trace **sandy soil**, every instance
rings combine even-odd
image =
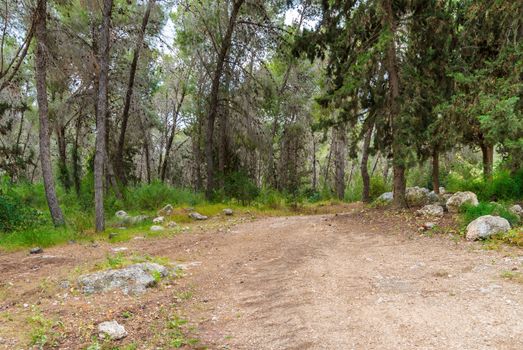
[[[102,244],[97,247],[75,244],[46,250],[45,256],[28,256],[26,252],[3,254],[0,261],[0,349],[27,349],[27,332],[34,331],[27,319],[37,312],[52,320],[59,319],[62,323],[52,328],[57,332],[55,349],[83,349],[93,342],[96,323],[114,318],[126,326],[130,336],[114,345],[136,344],[139,349],[172,349],[172,329],[165,325],[176,314],[190,322],[183,329],[187,336],[200,339],[195,348],[222,349],[523,349],[523,284],[500,277],[508,273],[516,274],[523,270],[523,251],[513,248],[504,248],[500,251],[485,250],[480,243],[470,243],[450,238],[445,234],[430,236],[418,234],[417,228],[424,220],[407,213],[395,214],[354,205],[346,208],[346,214],[265,218],[233,226],[230,230],[208,230],[161,239],[135,240],[119,245],[130,249],[125,253],[167,257],[173,261],[182,261],[190,265],[185,277],[168,281],[138,297],[125,296],[118,292],[86,297],[74,289],[59,288],[61,280],[70,279],[104,258],[114,245]],[[440,223],[444,226],[452,222],[448,216]]]

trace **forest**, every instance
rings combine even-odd
[[[499,0],[0,0],[0,349],[372,349],[522,349],[521,327],[523,271],[523,1]]]

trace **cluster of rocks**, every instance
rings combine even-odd
[[[425,188],[415,187],[410,187],[406,189],[406,198],[407,204],[411,207],[422,206],[416,213],[419,215],[427,217],[442,217],[447,210],[450,213],[458,213],[461,207],[467,205],[477,206],[479,202],[475,193],[467,191],[452,193],[446,193],[444,188],[440,188],[440,193],[439,195]],[[474,220],[467,226],[466,233],[466,240],[473,240],[484,239],[494,235],[506,232],[511,228],[510,223],[506,219],[499,216],[485,215]],[[386,203],[393,202],[393,192],[385,192],[376,200]],[[519,205],[514,205],[508,209],[509,211],[523,219],[523,208]],[[427,230],[435,226],[433,223],[428,223],[427,227],[423,226],[421,230]]]

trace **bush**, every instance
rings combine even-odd
[[[178,205],[184,204],[189,205],[195,205],[204,201],[203,195],[199,193],[190,190],[171,187],[161,182],[154,182],[152,183],[130,188],[126,191],[123,205],[126,210],[157,210],[167,204]]]
[[[226,177],[224,183],[224,193],[227,198],[232,199],[236,199],[244,205],[251,203],[259,194],[259,189],[250,178],[248,175],[243,172],[234,172]]]
[[[481,178],[471,178],[454,175],[449,176],[447,183],[447,189],[452,192],[461,191],[471,191],[477,194],[479,200],[488,201],[519,199],[523,197],[523,170],[521,170],[515,174],[511,174],[507,171],[499,171],[494,174],[492,180],[484,180]]]
[[[13,190],[14,187],[10,184],[8,180],[4,178],[0,183],[0,232],[10,232],[16,230],[30,228],[44,223],[45,221],[42,213],[26,204],[19,194]]]
[[[467,225],[472,221],[481,216],[487,215],[500,216],[508,220],[513,227],[518,224],[520,220],[518,216],[509,211],[506,207],[500,204],[496,203],[491,203],[481,202],[476,206],[468,205],[464,205],[461,210],[465,226]]]

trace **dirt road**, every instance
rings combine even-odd
[[[140,316],[128,319],[119,318],[131,334],[126,341],[134,341],[141,350],[158,348],[155,335],[151,328],[160,317],[162,307],[170,303],[180,290],[190,288],[194,297],[176,308],[191,320],[201,344],[210,349],[478,349],[523,349],[523,284],[501,277],[523,271],[522,250],[509,249],[502,252],[484,250],[479,243],[456,242],[446,237],[427,237],[418,235],[416,218],[389,215],[385,212],[354,207],[352,212],[338,215],[267,218],[235,226],[229,231],[182,235],[169,239],[132,241],[125,245],[132,251],[167,257],[193,263],[188,275],[171,287],[152,290],[137,299],[114,294],[68,301],[53,307],[51,301],[39,304],[45,312],[61,314],[67,330],[59,348],[82,348],[78,342],[87,333],[74,330],[75,323],[94,324],[107,318],[107,308],[112,308],[112,315],[118,315],[123,310],[131,310]],[[110,246],[104,246],[88,254],[41,267],[39,274],[52,274],[68,265],[73,266],[103,257]],[[62,247],[50,252],[67,257],[74,247]],[[73,310],[87,301],[86,312],[79,315]],[[5,279],[15,278],[7,271],[3,271]]]

